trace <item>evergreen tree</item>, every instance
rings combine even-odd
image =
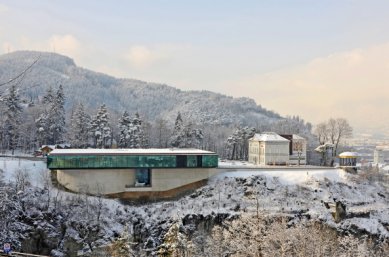
[[[130,131],[131,135],[130,142],[130,148],[139,148],[143,147],[143,144],[145,140],[144,132],[142,126],[142,121],[138,113],[136,113],[134,118],[132,120],[132,125]]]
[[[91,128],[90,132],[92,133],[93,142],[95,147],[98,148],[105,148],[109,147],[112,142],[112,134],[111,129],[108,122],[108,114],[105,103],[98,110],[96,116],[92,119],[90,128]]]
[[[60,85],[57,91],[55,96],[53,95],[52,88],[49,88],[46,94],[43,98],[42,102],[45,107],[43,111],[35,121],[37,130],[37,140],[39,144],[52,144],[63,143],[63,138],[65,131],[65,110],[64,108],[65,98],[62,85]]]
[[[20,98],[15,85],[12,85],[9,91],[9,95],[5,97],[4,102],[5,100],[5,136],[7,140],[8,144],[8,149],[12,150],[12,155],[17,146],[20,133],[19,127],[21,123],[22,108],[20,104]]]
[[[84,148],[88,146],[88,137],[89,129],[88,131],[90,121],[90,117],[85,111],[84,107],[82,103],[81,102],[75,111],[71,119],[71,136],[70,134],[71,145],[76,148]]]
[[[127,111],[124,111],[123,115],[122,116],[119,120],[119,126],[118,124],[119,130],[119,141],[118,143],[119,147],[126,148],[129,146],[129,139],[130,135],[129,131],[130,131],[131,122],[132,122],[129,115]]]
[[[39,146],[46,144],[48,144],[49,138],[49,131],[48,118],[48,114],[45,110],[44,113],[40,114],[38,118],[35,121],[36,129],[36,139]]]
[[[202,146],[203,134],[202,130],[197,128],[193,128],[193,124],[191,123],[185,125],[183,121],[180,113],[178,113],[178,115],[176,119],[175,124],[174,130],[170,140],[170,143],[172,147],[184,148],[201,148]]]
[[[148,146],[148,141],[145,135],[143,127],[143,123],[138,113],[135,114],[134,118],[130,119],[129,114],[125,111],[119,121],[119,144],[120,147],[135,148],[143,148]]]
[[[179,112],[176,119],[174,128],[173,133],[170,139],[170,145],[173,147],[182,147],[184,142],[184,128],[183,121],[181,115],[181,113]]]
[[[52,140],[51,140],[53,144],[62,143],[64,142],[63,138],[65,131],[65,110],[64,106],[65,102],[65,98],[62,85],[60,85],[53,102],[52,104],[52,108],[50,110],[50,115],[49,119],[50,123],[50,135]]]
[[[53,92],[52,87],[48,87],[50,88],[48,89],[45,96],[43,97],[42,102],[43,104],[50,105],[52,104],[54,100],[54,96]]]
[[[227,159],[236,160],[247,160],[248,158],[248,140],[252,137],[253,137],[256,131],[255,128],[251,128],[247,127],[242,128],[238,127],[233,133],[232,135],[227,138],[225,149],[225,154],[227,158]]]

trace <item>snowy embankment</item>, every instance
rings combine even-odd
[[[17,173],[23,173],[27,177],[32,186],[43,187],[43,179],[45,175],[48,172],[44,160],[40,161],[32,161],[27,159],[10,157],[0,157],[0,179],[4,182],[15,182],[17,179]]]
[[[324,222],[340,231],[347,231],[389,238],[388,228],[389,224],[389,201],[388,184],[383,181],[369,179],[359,175],[352,175],[338,169],[276,169],[246,169],[226,170],[211,178],[207,185],[184,197],[171,201],[151,202],[144,205],[123,203],[115,199],[102,199],[102,204],[99,208],[99,198],[65,192],[52,188],[50,194],[53,199],[49,207],[45,206],[47,191],[41,190],[47,186],[45,180],[49,173],[44,162],[13,158],[0,158],[0,179],[4,182],[15,182],[20,171],[24,172],[32,186],[25,194],[21,193],[18,198],[25,197],[22,202],[31,202],[32,207],[28,208],[20,219],[18,226],[29,229],[15,229],[15,242],[21,237],[31,237],[37,230],[52,235],[47,238],[55,241],[45,243],[55,245],[57,251],[66,254],[72,251],[80,251],[81,255],[113,242],[124,233],[132,235],[140,235],[138,239],[143,248],[153,251],[162,243],[164,233],[178,220],[195,220],[203,222],[220,214],[231,216],[247,213],[255,214],[258,209],[266,216],[287,216],[298,219],[303,218]],[[332,218],[333,206],[337,200],[346,205],[347,217],[338,223]],[[33,225],[23,223],[26,218],[36,220]],[[100,227],[98,234],[91,238],[96,225]],[[69,240],[74,244],[72,249],[65,247]],[[196,229],[191,222],[187,224],[188,230]],[[47,212],[56,214],[46,221]],[[95,215],[101,209],[101,218]]]
[[[259,192],[260,201],[265,202],[263,206],[264,210],[273,213],[292,213],[298,211],[305,211],[312,218],[316,218],[324,221],[330,225],[342,230],[352,229],[356,232],[364,232],[381,237],[389,238],[389,193],[388,191],[389,185],[387,181],[375,181],[363,176],[347,173],[341,169],[284,169],[271,168],[271,170],[261,169],[241,169],[222,172],[211,179],[211,183],[216,183],[222,179],[227,180],[231,178],[244,180],[246,185],[254,185],[254,191]],[[339,223],[335,223],[331,213],[334,212],[334,207],[336,201],[340,201],[346,205],[347,217]],[[260,179],[265,185],[265,189],[255,185]],[[324,203],[326,203],[333,208],[326,208]]]

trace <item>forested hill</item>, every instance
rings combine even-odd
[[[70,109],[74,103],[83,102],[86,107],[91,110],[95,110],[104,102],[110,110],[119,113],[126,110],[132,113],[137,111],[148,120],[154,120],[161,117],[167,120],[174,120],[179,111],[189,120],[199,123],[230,125],[242,124],[255,126],[259,122],[264,122],[272,120],[278,120],[280,116],[256,104],[254,100],[249,98],[235,98],[207,91],[184,91],[164,84],[150,83],[132,79],[119,79],[100,73],[91,71],[77,66],[73,60],[65,56],[53,53],[26,51],[19,51],[0,56],[0,83],[6,82],[24,70],[40,56],[36,64],[27,72],[19,85],[22,96],[28,101],[35,102],[42,97],[50,86],[56,89],[61,84],[64,88],[66,99],[66,109]],[[0,93],[4,93],[6,86],[0,87]]]

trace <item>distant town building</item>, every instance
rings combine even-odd
[[[386,146],[377,146],[375,150],[374,151],[374,163],[377,164],[388,164],[389,162],[389,145],[384,145]]]
[[[256,164],[263,165],[285,165],[289,163],[290,150],[289,149],[290,141],[287,139],[273,132],[263,132],[265,133],[255,134],[249,141],[249,162]]]
[[[127,199],[155,199],[175,197],[184,192],[203,185],[207,179],[215,173],[218,165],[218,155],[212,152],[195,149],[65,149],[55,149],[48,155],[47,164],[48,168],[56,173],[57,180],[61,185],[74,192],[83,192],[89,194],[98,194]]]

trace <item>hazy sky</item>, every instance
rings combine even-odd
[[[201,1],[156,0],[144,1],[70,1],[34,1],[0,1],[0,54],[18,50],[32,50],[53,51],[72,57],[79,66],[117,76],[163,83],[186,90],[204,89],[235,96],[246,96],[255,99],[257,103],[283,114],[299,114],[305,119],[314,123],[333,117],[347,117],[354,128],[361,130],[389,128],[389,0],[313,0]]]

